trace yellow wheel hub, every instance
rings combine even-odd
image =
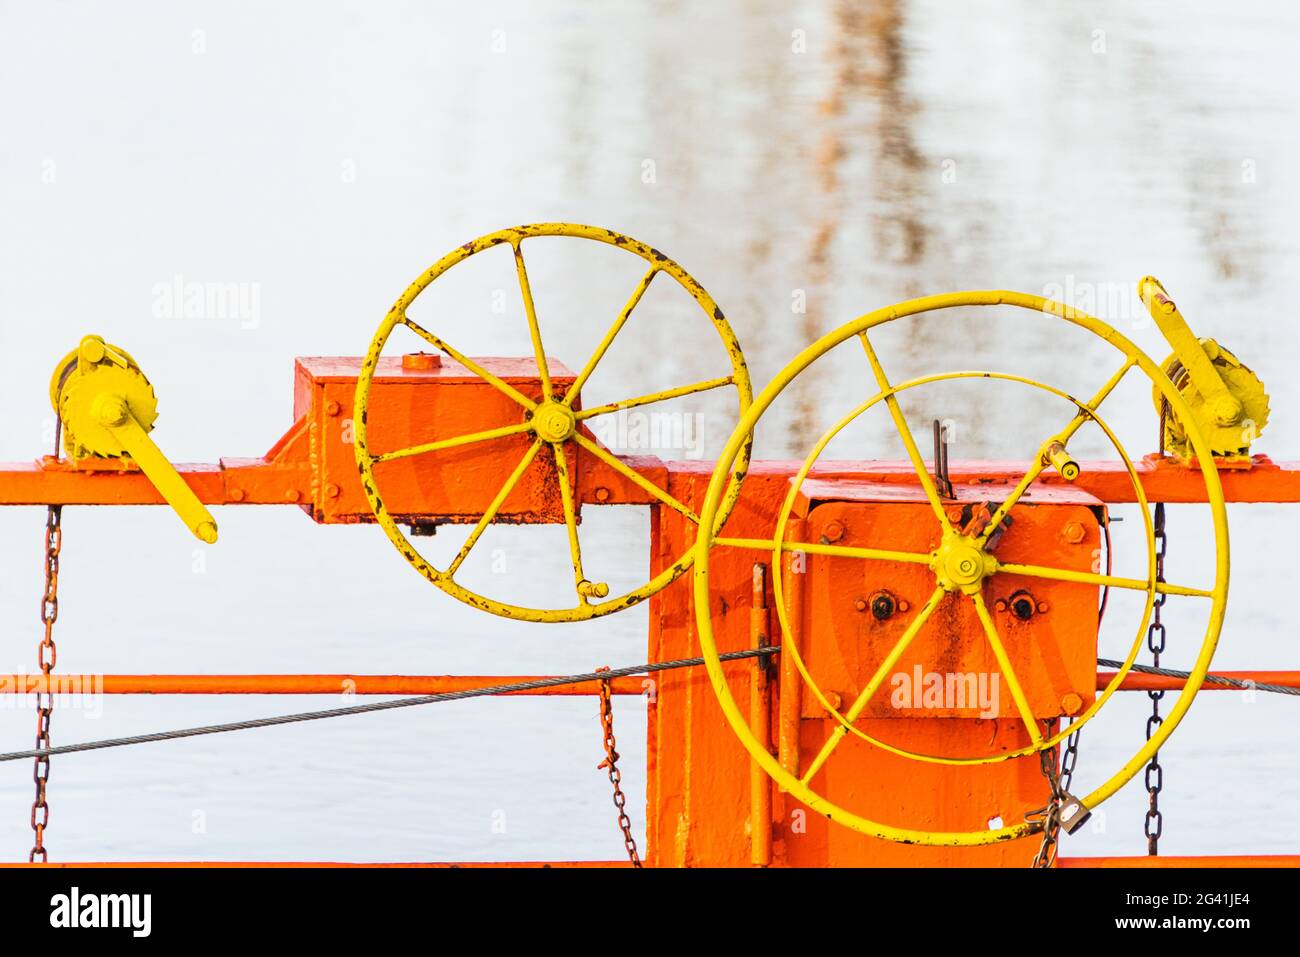
[[[531,421],[532,429],[539,438],[550,443],[563,442],[571,438],[576,430],[576,418],[574,413],[564,402],[548,401],[539,405],[533,414]]]
[[[954,591],[960,588],[964,591],[977,590],[984,578],[995,573],[997,566],[996,559],[985,551],[976,539],[961,535],[949,536],[934,554],[931,566],[935,572],[938,584],[948,591]]]

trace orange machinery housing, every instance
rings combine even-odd
[[[702,666],[658,674],[649,711],[645,861],[652,865],[1027,865],[1037,850],[1036,839],[968,848],[914,847],[868,838],[809,813],[756,768],[725,723]],[[264,457],[176,467],[204,504],[291,504],[323,524],[372,521],[350,443],[359,358],[301,358],[295,364],[293,425]],[[997,673],[969,604],[940,608],[898,666],[907,677],[861,720],[868,732],[895,745],[933,753],[1015,749],[1029,742],[1007,694],[993,701],[976,686],[950,676]],[[811,555],[782,568],[785,609],[806,659],[815,663],[828,695],[850,697],[900,634],[907,609],[925,600],[934,583],[922,568]],[[883,820],[936,831],[969,828],[973,820],[1018,820],[1048,800],[1048,786],[1034,759],[958,768],[916,763],[851,739],[813,783]],[[999,575],[990,603],[1035,717],[1051,720],[1078,713],[1098,688],[1095,587]],[[862,542],[909,551],[931,551],[938,536],[910,463],[842,462],[820,464],[802,490],[790,525],[799,541]],[[518,411],[501,393],[455,362],[421,354],[382,360],[370,394],[369,427],[374,448],[409,446],[432,435],[491,428]],[[1060,568],[1090,569],[1110,503],[1133,502],[1133,489],[1121,463],[1088,463],[1072,486],[1053,476],[1034,485],[997,549],[1004,560],[1049,560]],[[474,522],[520,459],[527,437],[514,435],[387,463],[383,494],[390,513],[411,526]],[[750,703],[751,722],[787,767],[827,738],[832,720],[799,682],[792,663],[775,648],[771,656],[727,662],[733,695]],[[81,464],[48,456],[36,462],[0,465],[0,505],[162,505],[154,486],[125,459]],[[715,629],[722,652],[768,644],[775,633],[773,573],[753,551],[720,548],[712,566]],[[570,488],[579,507],[639,503],[650,507],[652,576],[694,542],[695,526],[593,455],[569,451]],[[116,676],[103,678],[104,692],[313,693],[336,691],[343,676]],[[755,462],[725,532],[732,537],[769,537],[799,463]],[[647,661],[698,656],[690,582],[679,580],[651,598]],[[964,522],[985,502],[998,503],[1023,473],[1024,463],[952,463],[952,520]],[[516,523],[564,522],[556,464],[539,455],[496,519]],[[1257,455],[1250,468],[1223,472],[1226,498],[1238,502],[1300,502],[1300,463],[1275,464]],[[698,511],[711,475],[709,465],[637,456],[621,460],[645,478]],[[1138,468],[1151,501],[1203,501],[1204,486],[1194,469],[1151,455]],[[360,694],[423,693],[497,683],[501,676],[350,676]],[[477,359],[479,363],[534,400],[542,395],[533,359]],[[76,676],[31,676],[10,691],[48,690]],[[1169,687],[1170,680],[1134,674],[1124,688]],[[642,678],[614,680],[615,694],[642,694]],[[574,377],[553,359],[551,374],[562,390]],[[591,683],[539,693],[594,693]],[[947,676],[940,692],[926,677]]]

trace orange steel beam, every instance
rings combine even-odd
[[[66,694],[304,694],[419,695],[474,690],[500,684],[511,684],[553,677],[532,675],[436,676],[326,674],[96,675],[92,674],[0,675],[0,696],[43,693]],[[1300,689],[1300,671],[1234,671],[1214,673],[1237,680]],[[1118,690],[1127,691],[1176,690],[1183,688],[1186,679],[1130,672]],[[598,682],[587,682],[510,692],[501,695],[581,696],[599,693]],[[645,679],[635,676],[612,678],[611,689],[615,695],[636,696],[645,693]],[[1114,672],[1097,672],[1097,690],[1104,689],[1114,676]],[[1202,690],[1249,690],[1207,681]]]
[[[0,695],[48,693],[69,694],[328,694],[349,693],[367,695],[447,693],[550,678],[536,675],[438,676],[327,674],[221,674],[133,675],[57,674],[47,677],[40,674],[0,675]],[[1214,673],[1237,680],[1300,689],[1300,671],[1227,671]],[[1177,690],[1184,686],[1185,679],[1131,672],[1118,689],[1126,691]],[[516,695],[566,696],[598,694],[597,682],[586,682],[504,693]],[[612,678],[611,689],[615,695],[635,696],[645,693],[645,679],[635,676]],[[1114,672],[1097,672],[1097,690],[1104,689],[1114,676]],[[1248,690],[1207,681],[1203,690]]]
[[[1269,684],[1292,688],[1300,688],[1300,671],[1214,671],[1215,675],[1256,684]],[[1130,672],[1118,690],[1133,691],[1177,690],[1184,687],[1186,679],[1173,677]],[[1250,690],[1225,684],[1216,683],[1208,679],[1202,687],[1202,691],[1243,691]],[[1116,672],[1099,672],[1097,676],[1097,689],[1102,691],[1113,678]]]
[[[536,680],[547,676],[429,676],[257,674],[231,675],[122,675],[60,674],[53,675],[0,675],[0,695],[45,693],[64,694],[306,694],[419,695],[447,693]],[[599,693],[599,682],[590,681],[507,693],[500,695],[590,695]],[[645,678],[630,676],[610,679],[612,693],[620,695],[639,695],[645,692]]]
[[[1058,858],[1058,867],[1075,869],[1088,868],[1141,868],[1164,869],[1191,868],[1291,868],[1300,867],[1300,855],[1246,855],[1224,856],[1145,856],[1126,857],[1094,857]]]
[[[771,796],[774,783],[756,761],[750,761],[750,822],[751,864],[765,868],[771,864],[772,838],[772,815]],[[769,676],[769,659],[757,658],[750,661],[750,728],[764,748],[770,748],[771,724],[771,692]],[[766,599],[767,565],[758,562],[753,568],[750,626],[751,646],[756,648],[765,647],[769,643],[770,617]]]
[[[227,868],[250,869],[295,868],[356,868],[379,869],[440,868],[454,869],[509,868],[547,869],[618,868],[631,867],[630,861],[617,861],[478,862],[379,862],[267,861],[176,861],[129,862],[60,862],[54,863],[0,862],[0,869],[33,868],[75,869],[88,868],[155,868],[216,869]]]
[[[204,505],[304,505],[311,502],[314,473],[303,423],[298,424],[265,456],[258,458],[223,458],[216,464],[178,464],[176,469]],[[90,469],[48,456],[35,462],[0,463],[0,505],[160,505],[165,503],[147,477],[124,460],[103,460]],[[1243,503],[1300,503],[1300,462],[1274,463],[1265,456],[1254,456],[1252,468],[1220,470],[1226,501]],[[1200,471],[1168,458],[1148,456],[1135,466],[1151,502],[1200,502],[1206,499]],[[646,495],[584,451],[580,455],[579,499],[604,504],[646,503]],[[1132,503],[1136,498],[1122,462],[1082,462],[1082,474],[1073,485],[1107,503]],[[823,463],[812,471],[815,478],[841,477],[870,482],[915,482],[915,473],[909,462],[860,461]],[[1025,462],[950,462],[950,476],[955,484],[989,485],[1014,484],[1024,474]],[[627,464],[659,485],[665,472],[712,471],[708,462],[662,462],[652,456],[626,457]],[[752,464],[750,474],[781,472],[797,474],[799,462],[770,461]],[[613,496],[597,499],[590,493],[599,485]],[[1048,475],[1043,484],[1060,484],[1059,476]]]

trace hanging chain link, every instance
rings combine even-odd
[[[1033,868],[1052,868],[1055,864],[1059,847],[1059,835],[1061,824],[1061,805],[1066,791],[1058,771],[1058,747],[1051,747],[1039,751],[1041,771],[1051,787],[1051,795],[1046,806],[1026,815],[1026,819],[1041,824],[1042,840],[1038,851],[1032,863]]]
[[[614,732],[610,680],[606,678],[600,681],[600,717],[606,758],[596,767],[607,770],[613,793],[613,801],[618,813],[618,824],[622,832],[627,853],[633,867],[638,869],[642,867],[635,839],[632,833],[631,822],[625,810],[626,798],[621,787],[621,772],[617,765],[619,755],[616,749],[616,741]],[[608,666],[595,669],[599,672],[607,672],[611,670]]]
[[[1144,829],[1150,857],[1158,855],[1158,843],[1163,831],[1163,816],[1159,806],[1159,798],[1163,785],[1163,770],[1158,753],[1153,754],[1145,770],[1145,784],[1149,797],[1149,803],[1144,822]],[[1160,668],[1160,657],[1166,646],[1166,627],[1162,621],[1162,610],[1167,597],[1166,593],[1158,593],[1154,600],[1152,617],[1147,636],[1148,649],[1152,655],[1153,667]],[[1164,503],[1156,503],[1154,519],[1154,534],[1156,545],[1156,582],[1165,582],[1165,560],[1168,544]],[[1150,739],[1164,721],[1160,713],[1160,703],[1165,693],[1161,691],[1147,691],[1152,704],[1152,711],[1146,722],[1146,740]]]
[[[50,726],[54,700],[48,681],[57,661],[57,650],[53,637],[53,628],[58,616],[58,579],[61,544],[61,506],[49,506],[47,510],[44,555],[45,588],[41,603],[41,619],[43,626],[43,637],[38,649],[38,664],[47,681],[46,693],[36,695],[37,722],[36,749],[50,748]],[[44,837],[49,819],[49,806],[47,802],[47,787],[50,770],[50,757],[46,755],[35,757],[33,775],[36,790],[30,818],[35,840],[29,855],[29,862],[48,862],[48,852],[44,845]]]

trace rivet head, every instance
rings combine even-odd
[[[295,489],[287,489],[284,494],[285,500],[289,502],[297,502],[300,497],[300,493]]]
[[[230,491],[229,496],[230,500],[237,502],[243,501],[245,497],[245,492],[241,489],[235,488]]]
[[[338,497],[341,491],[339,485],[332,483],[326,484],[325,492],[328,497],[333,498]]]
[[[611,496],[610,489],[603,487],[598,487],[595,491],[595,497],[598,502],[607,502]]]

